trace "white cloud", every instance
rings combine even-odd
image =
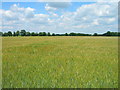
[[[78,28],[78,29],[82,28],[86,28],[90,26],[88,25],[75,25],[77,26],[73,26],[73,28]]]
[[[55,8],[66,8],[70,6],[71,4],[71,2],[50,2],[49,1],[48,6]]]
[[[91,33],[95,32],[102,33],[100,32],[105,32],[108,30],[118,31],[117,30],[117,9],[117,3],[101,3],[101,2],[88,5],[83,5],[76,9],[76,11],[72,12],[69,11],[65,12],[64,13],[64,8],[65,8],[69,7],[71,3],[57,3],[53,2],[55,3],[47,3],[45,7],[46,10],[49,11],[49,14],[44,14],[40,13],[36,14],[35,11],[35,9],[29,7],[25,8],[21,7],[20,6],[15,4],[12,6],[11,6],[10,10],[1,10],[0,11],[2,11],[3,19],[3,25],[13,25],[13,30],[24,29],[32,31],[46,31],[59,33],[72,32],[70,31],[78,32]],[[59,9],[63,9],[62,15],[61,15],[57,13],[58,12],[60,13],[61,10]],[[4,30],[6,29],[7,31],[7,28],[3,28]]]
[[[48,24],[48,17],[50,16],[43,14],[36,14],[35,13],[34,18],[31,19],[31,23],[36,24],[44,24],[44,25]]]
[[[59,10],[62,9],[60,10],[67,8],[72,5],[70,1],[71,0],[65,0],[68,2],[58,2],[58,0],[54,0],[53,2],[48,2],[45,7],[45,11],[46,9],[49,13],[53,12],[52,13],[57,10]],[[61,1],[62,1],[63,0],[61,0]]]
[[[45,9],[48,11],[53,11],[57,10],[57,8],[51,7],[47,4],[46,3]]]
[[[95,20],[94,20],[92,24],[95,25],[99,25],[99,23],[97,19]]]
[[[20,8],[19,5],[13,4],[15,5],[11,6],[10,10],[2,10],[2,12],[3,18],[7,21],[11,21],[18,20],[16,21],[26,20],[28,18],[29,19],[34,17],[34,9],[29,7],[27,8]]]
[[[113,22],[117,19],[113,18],[110,18],[109,17],[108,22]]]
[[[15,27],[9,26],[0,26],[0,29],[13,29]]]
[[[12,6],[11,6],[10,10],[2,10],[3,20],[7,22],[8,23],[14,24],[15,23],[30,23],[31,20],[32,23],[35,22],[44,23],[42,22],[46,23],[48,16],[49,15],[41,14],[36,14],[34,13],[35,9],[29,7],[25,8],[18,7],[20,6],[15,4]]]

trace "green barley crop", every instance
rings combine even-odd
[[[33,88],[117,88],[118,86],[118,38],[116,37],[76,37],[72,36],[64,37],[66,36],[56,37],[49,37],[45,36],[47,37],[3,37],[3,48],[2,53],[3,51],[2,62],[2,84],[4,88],[28,88],[26,87]]]

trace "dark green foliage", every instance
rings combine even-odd
[[[46,32],[41,33],[44,35],[42,36],[46,36],[47,35]]]
[[[42,36],[42,32],[39,32],[39,36]]]
[[[47,35],[50,36],[51,36],[50,32],[49,31]]]
[[[12,32],[10,31],[8,31],[8,36],[12,36]]]
[[[16,36],[16,34],[17,33],[13,32],[13,36]]]
[[[8,33],[4,32],[2,36],[8,36]]]
[[[68,36],[68,33],[65,33],[65,36]]]
[[[113,32],[107,31],[109,32],[104,33],[103,36],[120,36],[120,32]]]
[[[32,36],[38,36],[40,34],[32,32],[31,35]]]
[[[56,36],[55,33],[52,33],[52,36]]]
[[[107,36],[111,36],[112,34],[109,30],[108,32],[103,34],[103,35]]]
[[[99,34],[95,33],[94,32],[93,36],[97,36]]]
[[[76,33],[73,33],[73,32],[68,35],[72,36],[76,36]]]
[[[20,32],[18,30],[16,33],[16,36],[19,36],[20,34]]]
[[[47,36],[46,32],[39,32],[39,36]]]
[[[47,32],[38,32],[40,33],[31,32],[33,33],[29,32],[24,31],[26,30],[23,30],[19,31],[13,32],[13,35],[11,31],[6,32],[2,33],[4,32],[0,32],[0,35],[5,36],[120,36],[120,32],[111,32],[109,31],[103,34],[94,33],[93,35],[91,34],[78,33],[70,32],[72,33],[58,34],[53,33],[51,34],[50,32],[46,33]]]
[[[26,31],[25,30],[21,30],[20,35],[22,36],[26,36]]]
[[[26,32],[26,36],[31,36],[30,32]]]

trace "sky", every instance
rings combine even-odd
[[[2,15],[2,18],[0,18],[2,22],[2,26],[0,26],[1,27],[3,32],[10,31],[15,31],[24,29],[24,30],[32,32],[42,32],[61,33],[68,33],[72,32],[81,33],[103,33],[108,31],[112,31],[117,32],[118,30],[118,3],[114,2],[71,2],[3,2],[2,4],[2,8],[0,8],[0,15]]]

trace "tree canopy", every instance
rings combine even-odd
[[[58,34],[47,32],[48,33],[44,32],[29,32],[25,30],[19,30],[21,31],[17,30],[19,31],[13,31],[15,32],[10,31],[6,32],[0,32],[0,36],[120,36],[120,32],[113,32],[107,31],[106,33],[100,34],[97,33],[91,34],[78,33],[74,33],[74,32],[62,34]]]

